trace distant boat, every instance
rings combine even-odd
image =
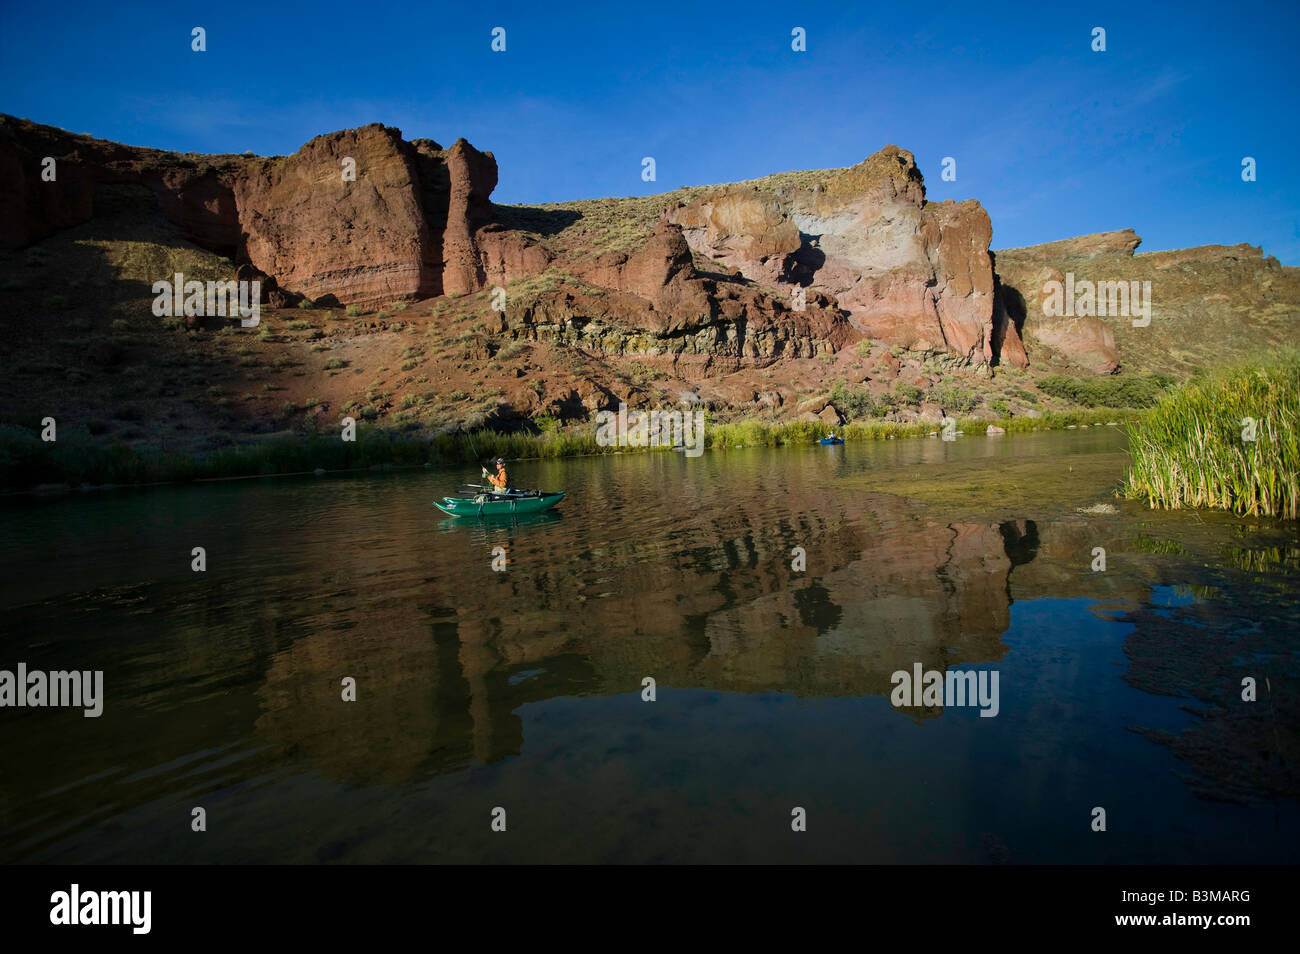
[[[843,438],[832,435],[831,436],[822,438],[818,441],[822,445],[840,445],[844,443]]]

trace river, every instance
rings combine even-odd
[[[0,708],[0,862],[478,862],[1293,863],[1300,859],[1295,691],[1300,537],[1295,523],[1192,512],[1159,513],[1113,497],[1128,457],[1119,427],[1060,432],[713,451],[694,459],[666,452],[511,464],[515,484],[569,491],[553,515],[485,521],[444,518],[430,502],[476,476],[476,468],[260,479],[11,498],[0,503],[0,668],[103,670],[104,714],[52,708]],[[894,673],[996,671],[997,715],[972,705],[893,705]],[[194,547],[204,548],[206,570],[192,570]],[[1245,678],[1256,680],[1255,701],[1242,700]],[[207,830],[191,830],[201,806]]]

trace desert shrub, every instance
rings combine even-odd
[[[876,401],[866,388],[850,388],[843,378],[832,387],[829,397],[831,402],[848,421],[871,417],[878,417],[888,413],[888,405]]]
[[[907,404],[916,404],[920,402],[923,393],[921,389],[915,385],[904,382],[900,382],[895,385],[895,393],[900,401]]]
[[[625,378],[635,385],[642,386],[650,382],[658,379],[664,376],[663,373],[640,363],[633,363],[628,370]]]
[[[929,397],[938,404],[947,414],[968,413],[978,405],[979,399],[975,393],[948,382],[944,382],[930,389]]]

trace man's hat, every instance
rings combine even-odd
[[[496,464],[504,464],[507,462],[502,458],[496,458],[494,462]]]

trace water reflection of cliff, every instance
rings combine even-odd
[[[601,529],[607,540],[563,536],[553,525],[542,535],[504,527],[479,533],[478,551],[499,543],[511,551],[512,569],[497,575],[467,564],[454,587],[442,581],[389,597],[344,597],[345,611],[315,617],[313,631],[273,657],[260,696],[259,734],[308,753],[325,772],[353,780],[392,781],[518,754],[524,741],[520,707],[556,696],[639,692],[642,678],[653,675],[662,691],[687,687],[746,692],[781,691],[809,697],[888,695],[892,673],[920,662],[927,668],[995,662],[1006,652],[1000,636],[1008,628],[1012,569],[1033,559],[1039,543],[1035,523],[947,524],[928,521],[902,498],[873,493],[854,500],[812,500],[798,513],[760,495],[748,506],[696,511],[688,523],[639,534],[613,514]],[[339,682],[344,675],[358,679],[358,702],[342,703]],[[807,550],[807,570],[790,569],[795,545]]]

